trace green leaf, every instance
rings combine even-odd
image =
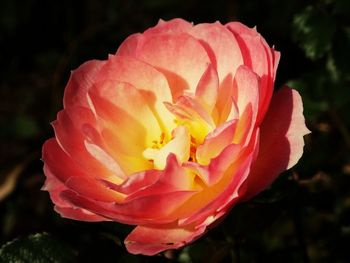
[[[295,40],[300,46],[304,51],[307,57],[314,60],[322,57],[328,51],[329,51],[332,45],[332,39],[336,29],[336,24],[334,20],[331,16],[326,13],[320,11],[313,6],[308,6],[301,12],[295,15],[293,19],[293,36]]]
[[[39,129],[36,123],[33,119],[28,116],[22,115],[18,115],[14,120],[14,131],[16,135],[20,138],[25,138],[23,139],[35,137],[39,132]]]
[[[2,246],[0,250],[0,262],[3,263],[44,263],[65,263],[76,262],[76,257],[71,248],[65,244],[55,239],[45,232],[41,234],[37,234],[22,238],[16,239]]]

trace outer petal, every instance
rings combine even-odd
[[[258,113],[260,78],[246,66],[240,66],[237,70],[234,80],[233,87],[233,99],[236,103],[239,111],[240,118],[238,122],[237,129],[234,140],[234,142],[243,143],[247,144],[250,140],[250,137],[256,124],[256,120]]]
[[[174,226],[167,227],[167,226],[162,227],[158,226],[154,227],[150,226],[137,226],[128,236],[125,241],[126,249],[131,253],[135,254],[154,255],[162,251],[170,249],[175,249],[181,247],[190,242],[204,234],[206,227],[204,226],[197,229],[193,227],[186,227],[182,228]]]
[[[93,85],[97,78],[96,79],[97,74],[106,62],[104,61],[92,60],[83,64],[76,70],[72,71],[71,76],[66,87],[64,95],[64,107],[77,106],[77,105],[82,106],[88,106],[89,104],[87,100],[87,93],[91,86]]]
[[[175,125],[173,121],[173,116],[166,109],[163,103],[163,101],[172,101],[171,92],[166,79],[163,74],[150,65],[132,57],[114,56],[110,56],[107,64],[100,70],[98,78],[100,82],[109,81],[117,81],[131,84],[134,87],[138,89],[145,98],[145,99],[158,121],[163,131],[167,132],[166,136],[170,138],[171,132]]]
[[[250,68],[261,77],[261,87],[259,105],[259,113],[257,118],[257,122],[260,123],[264,116],[269,105],[273,90],[273,86],[275,77],[275,73],[279,59],[279,53],[270,48],[262,36],[254,29],[249,28],[238,22],[231,22],[226,25],[227,28],[232,31],[238,42],[242,52],[244,61],[244,64]]]
[[[94,152],[89,152],[86,146],[86,141],[92,141],[97,144],[101,139],[97,130],[98,129],[95,117],[91,111],[91,110],[84,107],[74,106],[65,109],[58,113],[57,119],[53,124],[58,144],[67,155],[74,158],[74,163],[79,166],[82,171],[90,176],[105,178],[115,178],[114,182],[120,183],[116,171],[113,167],[104,165],[98,157],[92,154]],[[47,146],[47,152],[45,149],[43,153],[59,154],[55,152],[57,147],[53,147],[53,149]],[[53,157],[52,166],[54,166],[61,159]]]
[[[84,209],[74,207],[69,203],[64,200],[60,197],[60,193],[68,189],[65,185],[54,176],[48,168],[46,164],[44,166],[44,171],[46,178],[45,184],[42,189],[48,191],[50,195],[52,201],[55,205],[55,211],[59,213],[63,217],[81,221],[95,222],[98,221],[109,221],[109,219],[103,217],[90,212]]]
[[[155,67],[165,75],[171,88],[172,94],[174,99],[183,94],[184,90],[189,90],[194,91],[201,77],[207,68],[208,64],[211,62],[206,51],[198,41],[192,36],[183,33],[178,35],[170,34],[156,34],[149,37],[144,36],[144,41],[142,41],[142,46],[138,46],[137,58]]]
[[[161,224],[171,222],[177,219],[176,216],[169,217],[178,207],[193,195],[196,191],[187,191],[181,190],[165,193],[150,195],[132,200],[130,202],[118,204],[113,202],[102,202],[90,199],[70,190],[61,192],[60,197],[69,203],[73,206],[85,209],[91,212],[122,223],[129,224],[143,224],[150,223]]]
[[[160,33],[164,34],[175,33],[179,33],[188,32],[193,26],[193,24],[184,20],[179,18],[177,18],[167,21],[160,19],[157,25],[145,31],[144,34],[155,34]]]
[[[303,111],[302,101],[298,92],[287,87],[284,87],[276,92],[272,100],[267,114],[261,127],[261,131],[260,148],[258,156],[255,162],[252,166],[251,172],[246,182],[246,191],[243,199],[246,200],[254,196],[270,185],[275,178],[283,171],[295,165],[301,156],[303,152],[304,141],[302,137],[310,132],[306,127],[304,117],[302,113]]]
[[[92,222],[111,221],[111,220],[98,215],[90,212],[84,209],[69,207],[65,207],[55,206],[54,210],[62,216],[62,217],[80,221]]]
[[[236,39],[227,28],[222,25],[218,22],[210,24],[205,23],[196,25],[190,30],[190,34],[199,39],[201,43],[207,51],[211,58],[212,62],[217,70],[220,82],[220,83],[230,74],[234,75],[238,66],[243,64],[243,60],[241,52],[238,44]]]
[[[117,51],[116,55],[127,56],[137,57],[137,53],[139,52],[139,47],[141,47],[143,42],[145,38],[150,37],[154,34],[175,34],[184,33],[190,31],[193,25],[193,24],[186,21],[182,19],[176,18],[169,21],[165,21],[160,19],[157,25],[147,30],[143,34],[139,33],[130,35],[120,46]]]
[[[95,200],[110,201],[120,201],[123,197],[122,195],[116,192],[110,190],[94,179],[95,174],[91,175],[84,172],[78,165],[74,163],[72,159],[60,148],[55,139],[49,139],[45,144],[43,150],[43,159],[45,163],[45,174],[51,178],[53,177],[58,180],[62,183],[68,188],[72,189],[78,192],[83,195]],[[46,185],[46,188],[51,189],[49,180]]]

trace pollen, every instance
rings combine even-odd
[[[159,149],[163,147],[165,143],[165,134],[163,131],[160,135],[159,140],[154,140],[153,139],[151,148],[154,149]]]
[[[197,161],[196,157],[197,143],[195,138],[191,136],[190,149],[190,154],[189,161],[195,162]]]

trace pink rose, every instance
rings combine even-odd
[[[126,247],[130,253],[150,255],[169,249],[179,248],[203,235],[209,226],[228,213],[232,206],[239,202],[253,197],[264,189],[283,171],[295,165],[302,154],[304,145],[303,136],[309,132],[304,122],[302,101],[297,91],[284,86],[273,95],[273,87],[280,53],[271,48],[257,31],[237,22],[233,22],[223,25],[219,23],[194,25],[181,19],[176,19],[166,22],[161,20],[155,27],[129,37],[123,42],[115,55],[110,55],[106,61],[93,60],[85,63],[72,73],[64,94],[64,109],[58,113],[57,120],[53,122],[55,137],[48,140],[43,147],[44,170],[46,177],[44,189],[48,191],[58,213],[63,217],[86,221],[115,221],[136,226],[125,240]]]

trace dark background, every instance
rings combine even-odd
[[[350,0],[286,1],[269,0],[253,1],[236,0],[232,1],[169,0],[129,1],[125,0],[103,1],[77,1],[65,0],[57,1],[1,0],[0,6],[0,246],[13,239],[20,238],[0,249],[0,262],[6,262],[12,257],[20,262],[73,262],[181,262],[185,263],[206,262],[350,262],[350,132],[350,95]],[[90,59],[106,59],[109,53],[114,53],[122,41],[130,34],[143,31],[156,24],[159,18],[167,20],[175,17],[181,17],[194,23],[238,20],[251,27],[255,26],[271,45],[275,46],[282,54],[276,81],[276,88],[286,83],[300,92],[303,98],[307,125],[313,134],[307,136],[304,155],[299,164],[279,177],[272,187],[249,202],[236,206],[225,220],[201,239],[181,250],[166,253],[153,257],[128,255],[121,243],[131,228],[117,223],[84,223],[61,218],[54,212],[47,192],[40,191],[44,178],[40,157],[42,143],[54,134],[49,123],[54,120],[57,112],[62,106],[63,91],[71,70]],[[49,233],[39,236],[27,236],[45,232]]]

